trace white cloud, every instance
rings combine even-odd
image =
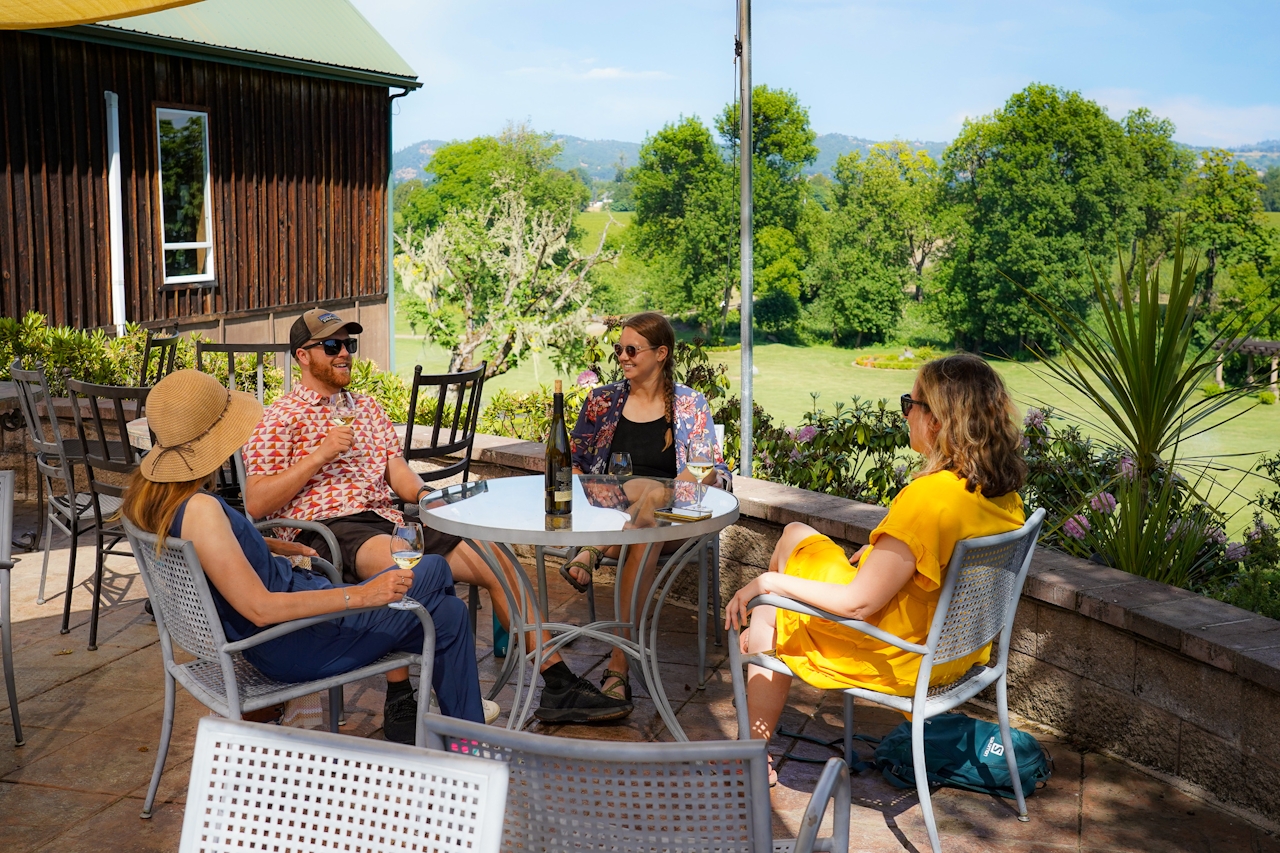
[[[1155,115],[1171,119],[1177,127],[1175,136],[1179,141],[1194,145],[1236,147],[1270,139],[1280,138],[1280,104],[1260,104],[1237,106],[1209,102],[1198,96],[1176,96],[1157,99],[1146,97],[1141,91],[1130,89],[1097,89],[1084,94],[1105,106],[1113,118],[1119,119],[1132,109],[1143,106],[1148,107]]]

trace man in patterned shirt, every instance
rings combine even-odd
[[[253,518],[276,516],[323,522],[334,534],[341,552],[344,580],[355,584],[392,566],[391,530],[403,517],[393,502],[394,496],[413,503],[428,489],[403,457],[395,428],[373,398],[353,393],[357,417],[349,427],[333,424],[331,399],[350,383],[352,359],[362,327],[319,308],[307,312],[291,326],[290,349],[301,370],[301,382],[267,409],[243,452],[246,466],[245,507]],[[604,696],[592,683],[572,673],[558,654],[551,655],[542,671],[544,686],[536,716],[548,722],[587,722],[617,719],[629,714],[632,703]],[[445,556],[455,579],[486,588],[501,625],[510,626],[505,593],[490,568],[471,546],[454,536],[424,528],[425,553]],[[416,719],[416,703],[411,694],[389,698],[384,717]],[[327,557],[328,547],[319,535],[304,531],[297,539]]]

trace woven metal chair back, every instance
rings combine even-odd
[[[927,645],[934,649],[933,665],[962,658],[982,648],[1012,623],[1012,612],[1017,603],[1044,515],[1044,510],[1037,510],[1020,529],[1005,534],[962,540],[957,544],[949,564],[938,606],[940,613],[935,619]]]
[[[66,383],[72,402],[72,409],[78,437],[83,449],[85,465],[90,469],[90,485],[93,492],[120,497],[123,493],[122,476],[132,474],[140,461],[143,452],[129,443],[128,422],[145,415],[145,404],[150,388],[93,384],[68,377]],[[103,481],[97,476],[97,472],[109,472],[118,475],[117,482]]]
[[[199,722],[180,845],[182,853],[255,850],[306,851],[335,850],[368,851],[398,850],[439,853],[495,853],[499,848],[507,782],[507,767],[480,760],[424,751],[412,747],[345,735],[206,717]]]
[[[124,526],[150,599],[159,631],[168,636],[189,654],[204,660],[222,663],[221,650],[227,641],[211,593],[192,542],[165,536],[162,547],[157,553],[157,536],[142,531],[125,518]]]
[[[175,370],[176,353],[180,336],[176,334],[165,337],[156,337],[148,330],[142,356],[138,386],[152,386]]]
[[[214,360],[206,357],[211,354],[225,355],[225,373],[217,378],[225,387],[255,393],[258,402],[265,405],[266,373],[268,366],[281,368],[283,375],[283,393],[289,393],[292,385],[292,366],[289,355],[291,351],[288,343],[272,344],[219,344],[200,341],[195,344],[196,370],[205,371],[207,361],[212,372]],[[236,357],[253,358],[253,379],[252,387],[246,387],[236,382]],[[283,360],[277,357],[283,353]]]
[[[772,845],[765,742],[760,740],[689,743],[623,743],[580,740],[499,729],[436,715],[427,715],[427,745],[452,753],[502,761],[510,766],[507,806],[504,816],[503,851],[592,850],[660,851],[770,850]]]
[[[421,365],[415,365],[405,438],[404,453],[406,460],[433,460],[461,454],[460,460],[420,475],[425,482],[434,482],[460,474],[464,482],[469,478],[469,469],[487,362],[482,362],[479,367],[469,371],[447,374],[423,375]],[[426,447],[413,448],[414,433],[428,432],[430,438]],[[414,425],[420,411],[430,413],[430,425]]]

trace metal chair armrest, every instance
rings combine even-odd
[[[346,616],[385,609],[385,605],[376,607],[348,609],[276,624],[244,640],[228,643],[222,647],[222,651],[229,653],[240,652],[285,635],[319,624]],[[433,623],[425,607],[411,608],[423,624],[424,630],[429,627],[433,630]]]
[[[799,832],[795,842],[794,853],[809,853],[813,851],[848,851],[851,798],[851,791],[848,767],[841,758],[833,757],[828,760],[802,818]],[[833,805],[833,826],[831,838],[818,840],[817,834],[829,801]]]
[[[925,646],[908,642],[877,627],[863,621],[844,618],[809,604],[775,594],[766,594],[752,599],[748,604],[748,609],[763,605],[773,606],[785,610],[823,619],[865,634],[902,650],[923,656],[928,651]]]
[[[274,528],[288,528],[312,532],[320,535],[324,540],[332,557],[332,564],[322,561],[321,569],[335,585],[342,583],[342,559],[340,550],[335,536],[327,526],[317,522],[280,517],[257,521],[253,524],[260,532]],[[333,573],[323,567],[327,564]]]

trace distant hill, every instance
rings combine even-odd
[[[564,147],[556,165],[565,169],[583,167],[595,179],[612,180],[620,156],[627,168],[637,165],[640,143],[612,140],[591,140],[570,136],[556,137]],[[819,151],[816,161],[804,170],[806,174],[826,173],[830,175],[838,156],[856,150],[865,152],[878,141],[837,133],[820,134],[815,141]],[[424,176],[423,168],[438,148],[448,143],[441,140],[424,140],[393,153],[394,183]],[[1268,140],[1230,149],[1237,157],[1260,171],[1280,163],[1280,140]],[[948,142],[911,140],[909,144],[916,148],[925,150],[936,160],[940,160]],[[1200,146],[1187,146],[1197,151],[1207,150]]]
[[[553,137],[563,145],[563,151],[555,164],[560,168],[568,170],[583,167],[594,179],[613,180],[620,156],[627,169],[637,164],[640,144],[614,140],[589,140],[571,136]],[[394,182],[398,183],[415,178],[424,177],[423,169],[438,148],[449,143],[441,140],[424,140],[393,153]]]

